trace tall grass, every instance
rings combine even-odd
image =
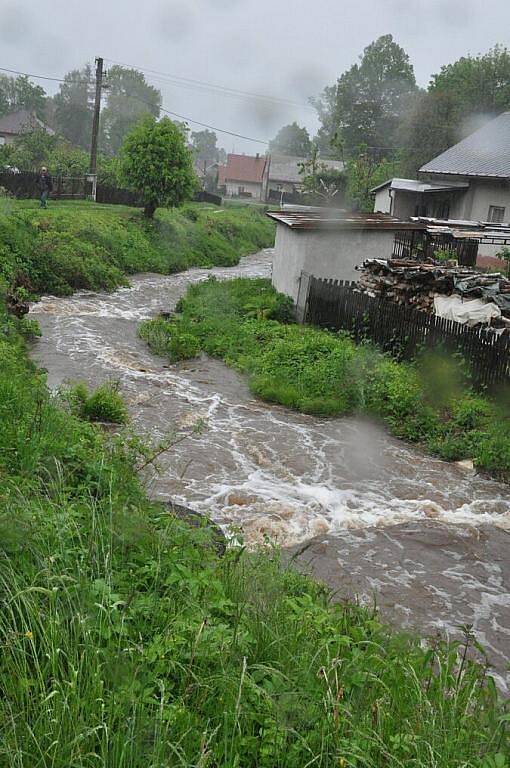
[[[197,346],[212,356],[219,357],[248,376],[252,391],[263,399],[305,412],[323,416],[359,412],[382,419],[396,436],[421,444],[427,450],[448,460],[474,459],[478,467],[491,471],[503,479],[510,480],[510,403],[507,390],[494,399],[475,393],[470,387],[456,361],[440,356],[430,355],[414,363],[400,363],[366,345],[356,346],[348,335],[293,324],[288,299],[276,293],[266,279],[241,279],[221,282],[212,279],[191,287],[179,306],[180,316],[170,322],[158,319],[142,323],[140,333],[156,353],[177,359],[181,348],[190,356],[197,353]]]
[[[36,293],[71,294],[75,289],[111,290],[126,283],[126,276],[138,272],[150,271],[167,274],[195,266],[233,265],[244,255],[272,245],[274,241],[274,224],[258,210],[246,208],[224,209],[191,203],[179,209],[158,210],[155,222],[144,222],[138,209],[90,204],[73,205],[56,203],[44,210],[14,202],[7,215],[0,215],[0,279],[13,289],[19,286]]]
[[[378,767],[491,768],[508,765],[507,709],[499,700],[485,664],[471,661],[462,644],[428,643],[388,631],[372,610],[349,603],[332,605],[326,589],[282,564],[276,549],[250,553],[238,545],[219,557],[209,528],[189,529],[168,507],[148,502],[135,470],[146,450],[129,433],[107,438],[99,428],[74,416],[64,400],[49,393],[43,375],[28,362],[17,324],[0,312],[0,696],[0,765],[15,768],[97,768],[227,767],[232,768]]]

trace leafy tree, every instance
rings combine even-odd
[[[350,153],[363,142],[372,147],[390,147],[394,145],[400,122],[417,90],[413,67],[404,49],[396,43],[390,34],[379,38],[365,49],[359,64],[355,64],[338,79],[335,85],[326,88],[321,96],[315,103],[321,123],[318,137],[321,147],[330,148],[331,144],[342,145]]]
[[[470,56],[464,57],[453,63],[442,67],[439,73],[433,76],[429,88],[430,93],[447,93],[453,96],[464,116],[474,112],[496,115],[510,107],[510,52],[506,47],[496,46],[485,54],[474,57]]]
[[[32,84],[27,76],[8,77],[10,76],[0,75],[0,114],[5,114],[23,109],[35,112],[40,119],[44,119],[45,114],[46,94],[44,90],[41,86]]]
[[[148,114],[159,118],[161,97],[159,90],[147,84],[144,75],[137,70],[114,65],[108,72],[106,81],[107,87],[107,105],[102,114],[102,146],[109,154],[116,155],[121,148],[124,137],[139,120],[142,115]]]
[[[457,105],[452,94],[447,92],[436,91],[429,93],[423,93],[403,121],[400,134],[402,147],[401,158],[402,162],[401,171],[404,176],[414,177],[421,166],[453,145],[463,137],[460,131],[460,125]]]
[[[92,67],[87,64],[82,70],[74,70],[66,74],[58,94],[53,98],[55,109],[55,128],[71,142],[85,150],[90,148],[93,114],[93,106],[91,98],[93,92],[94,78]]]
[[[142,193],[144,200],[144,215],[148,218],[153,218],[157,206],[177,206],[183,201],[192,197],[197,185],[197,180],[194,173],[192,154],[187,145],[186,134],[166,116],[158,122],[154,118],[146,114],[125,138],[121,154],[122,171],[124,179],[129,185]]]
[[[311,202],[315,198],[318,202],[325,201],[329,203],[338,202],[343,198],[343,194],[345,190],[346,180],[343,172],[331,169],[323,162],[320,159],[318,146],[314,143],[311,147],[310,158],[298,165],[300,174],[302,177],[302,190],[304,194],[311,196]]]
[[[280,129],[275,137],[270,143],[270,151],[281,154],[308,158],[311,154],[312,148],[310,137],[306,127],[300,127],[295,121],[293,123],[285,126]]]
[[[354,209],[363,212],[371,212],[373,208],[373,200],[370,193],[372,188],[394,176],[396,172],[396,163],[383,158],[378,160],[366,145],[360,145],[355,156],[347,162],[347,199]]]
[[[48,161],[51,154],[57,148],[58,140],[57,136],[48,134],[47,131],[41,128],[36,129],[22,134],[16,138],[13,146],[9,160],[11,164],[23,170],[36,171],[43,165],[48,165]]]
[[[219,149],[217,146],[217,136],[215,132],[207,129],[191,133],[191,143],[196,159],[201,163],[205,162],[206,164],[217,162],[219,158]]]
[[[475,129],[477,118],[489,119],[510,107],[510,52],[507,48],[496,46],[483,55],[462,57],[454,63],[443,66],[438,74],[433,76],[427,93],[422,93],[402,126],[402,136],[404,167],[406,173],[414,175],[422,165],[459,141]]]

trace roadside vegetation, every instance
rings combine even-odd
[[[190,202],[178,209],[158,209],[154,222],[144,222],[140,210],[121,206],[104,206],[86,202],[50,204],[48,210],[40,210],[35,202],[22,202],[3,198],[0,214],[0,280],[12,291],[19,289],[35,294],[45,292],[60,295],[71,294],[75,289],[110,290],[127,283],[127,275],[147,271],[169,274],[194,266],[232,266],[243,256],[274,243],[274,224],[260,212],[248,207],[223,209]]]
[[[351,603],[333,605],[321,585],[281,565],[277,551],[247,552],[243,546],[232,546],[221,558],[208,527],[191,529],[166,507],[148,501],[136,470],[151,458],[151,449],[128,431],[110,437],[75,404],[90,402],[91,392],[50,394],[43,374],[28,361],[25,337],[36,330],[0,311],[0,764],[21,768],[94,768],[155,768],[161,766],[346,767],[429,766],[436,768],[493,768],[508,765],[507,712],[484,665],[470,661],[463,644],[422,643],[384,628],[373,611]],[[245,343],[257,332],[247,354],[278,331],[281,342],[293,327],[260,317],[272,315],[286,319],[288,306],[260,280],[255,286],[237,282],[231,287],[209,283],[184,304],[191,327],[191,302],[207,300],[201,322],[216,330],[212,300],[228,302],[223,335],[218,337],[216,351],[238,361],[239,349],[231,328],[235,316]],[[354,351],[342,340],[335,370],[341,370]],[[318,335],[294,339],[305,355]],[[327,359],[329,336],[323,335]],[[476,645],[467,631],[466,645]],[[246,309],[233,311],[238,300]]]
[[[207,282],[192,286],[178,307],[180,313],[172,320],[155,319],[142,324],[140,334],[158,354],[168,355],[172,360],[195,356],[199,350],[219,358],[248,376],[252,391],[263,399],[308,413],[327,416],[360,412],[383,420],[394,435],[419,444],[426,450],[447,460],[472,459],[478,468],[490,471],[504,479],[510,479],[510,406],[507,392],[493,399],[473,391],[460,362],[438,355],[426,357],[414,363],[397,362],[369,345],[356,346],[347,333],[334,333],[298,325],[293,322],[292,305],[288,298],[276,293],[267,280],[240,279],[222,282],[211,278]]]

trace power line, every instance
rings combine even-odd
[[[164,83],[166,80],[173,81],[173,84],[188,84],[218,91],[245,98],[251,98],[260,99],[292,106],[309,109],[315,111],[315,108],[308,104],[298,102],[282,97],[252,92],[194,79],[150,69],[109,59],[104,59],[110,63],[131,68],[162,78]]]
[[[135,94],[126,94],[131,98],[133,98],[149,106],[156,106],[163,112],[169,115],[176,117],[181,120],[231,136],[266,145],[269,145],[269,141],[255,138],[207,124],[179,114],[165,108],[162,104],[154,105],[145,101]],[[33,74],[0,67],[0,71],[6,72],[35,79],[39,79],[62,83],[67,83],[68,81],[62,78]],[[84,83],[91,84],[87,79],[82,81],[70,81],[73,83]]]

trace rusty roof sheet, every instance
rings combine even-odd
[[[317,230],[321,229],[334,230],[391,230],[396,231],[409,230],[422,231],[426,229],[426,224],[419,222],[404,221],[383,213],[371,213],[363,214],[351,213],[340,215],[338,211],[332,211],[328,208],[322,211],[312,210],[289,210],[268,212],[267,215],[279,223],[287,226],[292,229],[301,230]]]

